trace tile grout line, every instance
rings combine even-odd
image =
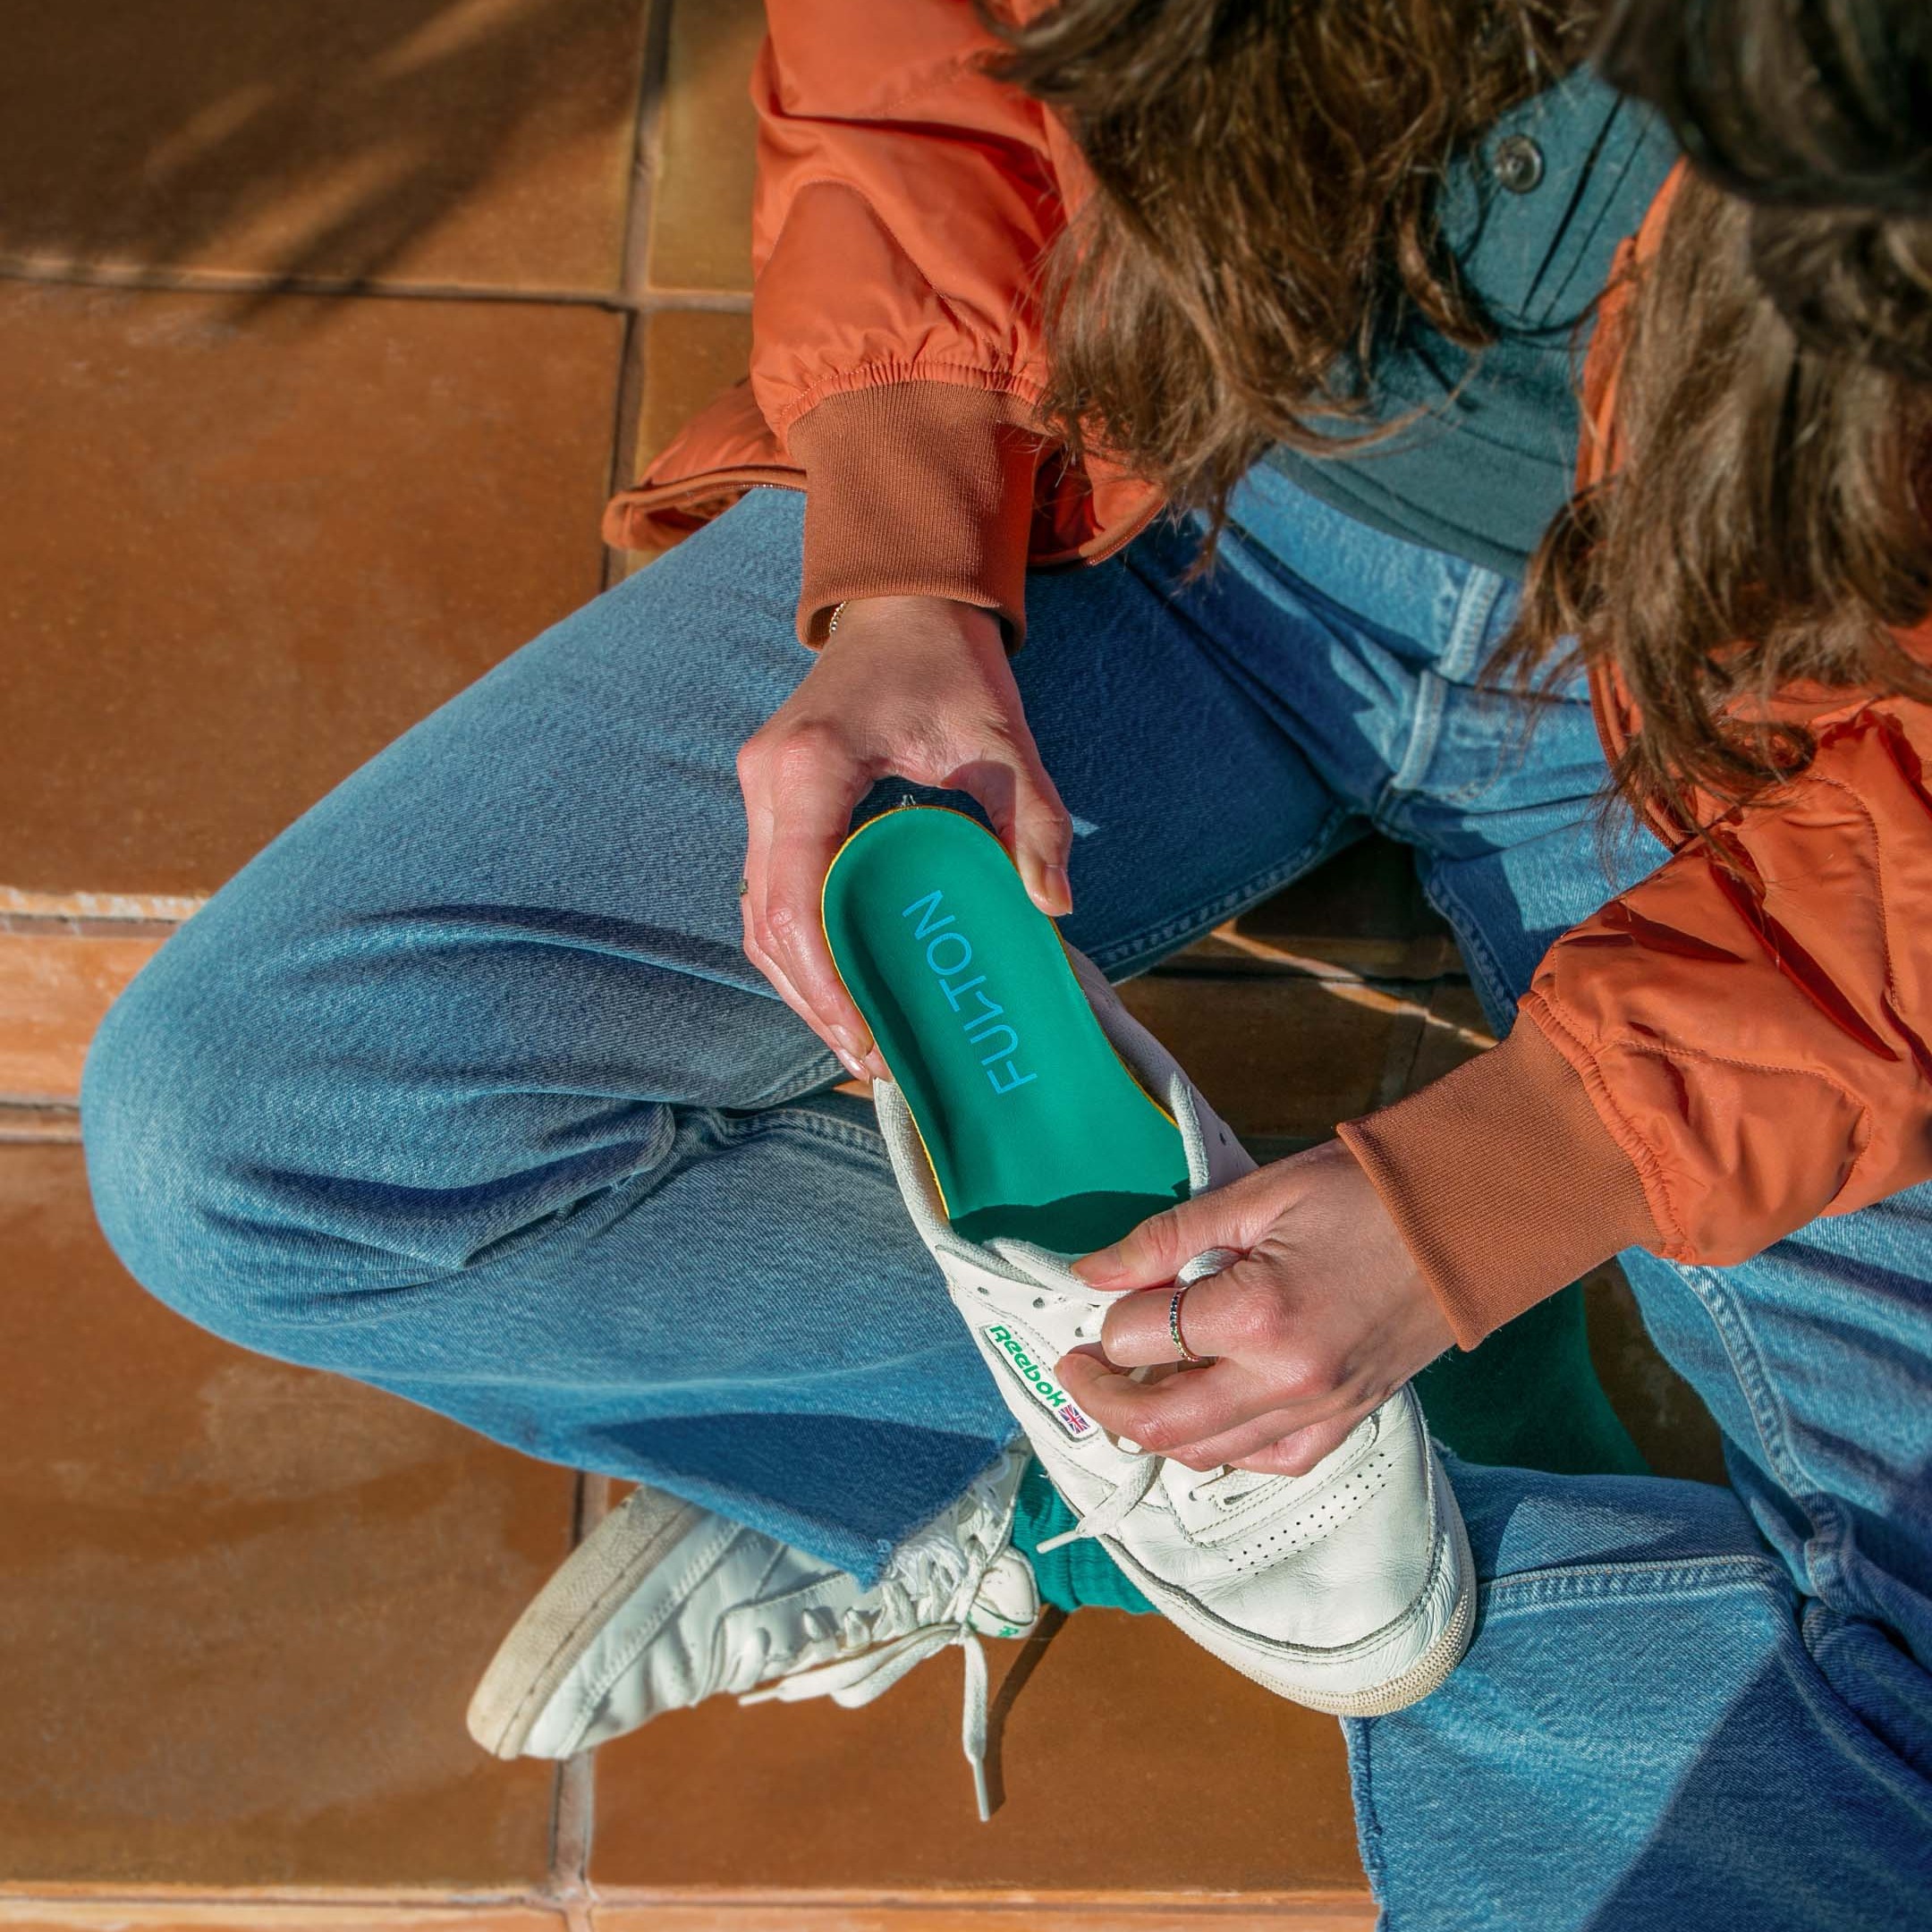
[[[636,75],[636,101],[627,196],[618,273],[623,320],[607,445],[606,496],[624,486],[634,456],[637,419],[641,402],[643,318],[648,291],[646,267],[657,168],[657,136],[667,60],[670,0],[643,0],[645,12]],[[596,1810],[596,1758],[594,1751],[579,1753],[559,1764],[554,1779],[547,1890],[564,1917],[567,1932],[593,1932],[590,1863]],[[599,1473],[579,1470],[573,1485],[570,1547],[577,1549],[610,1509],[610,1481]],[[602,550],[601,581],[606,590],[624,575],[623,555],[606,544]]]
[[[605,492],[606,502],[628,485],[634,461],[636,440],[635,423],[641,405],[643,322],[634,310],[624,315],[619,346]],[[607,592],[626,577],[628,553],[605,541],[601,548],[600,587]]]
[[[648,314],[660,310],[746,313],[752,304],[750,291],[667,287],[602,291],[568,288],[521,289],[503,285],[371,281],[352,276],[284,275],[266,272],[47,262],[0,258],[0,280],[29,285],[73,287],[126,292],[357,299],[588,308],[624,314]]]
[[[657,185],[657,140],[671,43],[671,0],[644,0],[643,44],[638,55],[638,108],[630,153],[630,194],[624,204],[624,234],[617,282],[626,299],[623,341],[620,341],[606,494],[626,486],[638,444],[638,416],[643,397],[643,319],[639,299],[648,291],[651,217]],[[585,1750],[557,1766],[551,1816],[551,1889],[569,1932],[592,1932],[591,1843],[597,1824],[597,1753]],[[576,1550],[611,1511],[611,1477],[580,1470],[572,1491],[571,1548]],[[624,555],[605,544],[603,578],[606,590],[624,576]]]
[[[649,294],[648,252],[660,162],[663,109],[668,72],[672,0],[651,0],[642,56],[631,197],[627,212],[619,285],[627,299],[641,300]],[[741,297],[742,307],[750,308],[749,292]]]
[[[668,63],[671,0],[648,0],[640,54],[631,170],[619,272],[620,287],[628,303],[620,352],[606,495],[614,495],[631,482],[636,461],[638,429],[645,377],[644,314],[635,303],[648,292],[648,263],[659,157],[659,133]],[[626,554],[606,546],[604,552],[603,581],[606,589],[621,580],[626,572]]]
[[[1375,1904],[1367,1888],[1131,1894],[1098,1890],[1054,1894],[967,1890],[942,1885],[928,1891],[733,1887],[615,1888],[602,1903],[692,1932],[773,1932],[780,1927],[847,1932],[861,1922],[877,1932],[892,1923],[915,1932],[957,1932],[969,1919],[983,1922],[990,1932],[1032,1932],[1046,1918],[1077,1925],[1088,1932],[1173,1932],[1180,1921],[1255,1932],[1370,1932]],[[395,1924],[405,1913],[412,1925],[485,1928],[495,1922],[524,1927],[533,1909],[572,1932],[595,1932],[595,1905],[572,1908],[545,1894],[490,1889],[456,1893],[361,1887],[55,1886],[0,1886],[0,1924],[49,1932],[62,1925],[103,1932],[111,1925],[179,1928],[189,1915],[239,1928],[316,1928],[319,1911],[331,1926]]]
[[[235,1903],[293,1908],[327,1907],[436,1912],[471,1910],[513,1910],[544,1902],[530,1887],[484,1885],[453,1892],[447,1885],[286,1884],[212,1885],[206,1882],[107,1882],[0,1879],[0,1909],[16,1906],[104,1905],[221,1906]]]
[[[590,1857],[595,1824],[596,1793],[595,1751],[584,1751],[561,1762],[556,1768],[552,1787],[549,1868],[543,1889],[545,1902],[555,1904],[564,1919],[567,1932],[593,1932]],[[570,1545],[574,1551],[609,1512],[610,1479],[595,1472],[579,1471],[573,1484]]]
[[[22,1101],[9,1096],[0,1096],[0,1146],[74,1145],[81,1140],[79,1106],[68,1102]]]
[[[1426,1003],[1404,1002],[1394,1019],[1381,1073],[1371,1102],[1371,1111],[1388,1107],[1408,1093],[1424,1039],[1431,1025],[1442,1024],[1435,1011],[1437,989],[1431,989]]]

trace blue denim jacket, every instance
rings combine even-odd
[[[1416,418],[1394,435],[1353,454],[1316,458],[1279,447],[1268,460],[1301,487],[1377,529],[1520,579],[1546,526],[1572,492],[1580,417],[1575,388],[1596,309],[1620,242],[1635,232],[1677,157],[1673,137],[1648,108],[1617,95],[1585,68],[1512,110],[1450,173],[1438,210],[1445,239],[1496,338],[1472,355],[1412,317],[1377,353],[1369,423]]]

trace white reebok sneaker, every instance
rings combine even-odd
[[[1058,1360],[1080,1344],[1095,1343],[1114,1297],[1081,1283],[1059,1255],[1008,1237],[979,1246],[951,1228],[919,1131],[897,1088],[879,1080],[873,1091],[885,1140],[907,1205],[1000,1389],[1080,1527],[1057,1541],[1094,1536],[1159,1610],[1202,1646],[1265,1687],[1305,1706],[1342,1716],[1386,1713],[1422,1699],[1446,1677],[1467,1648],[1475,1609],[1474,1573],[1465,1529],[1412,1393],[1405,1387],[1358,1426],[1346,1441],[1305,1477],[1275,1477],[1230,1468],[1205,1475],[1114,1438],[1073,1402],[1054,1374]],[[1129,1014],[1095,967],[1070,947],[1072,962],[1104,1031],[1142,1086],[1171,1112],[1185,1140],[1191,1184],[1196,1195],[1250,1172],[1255,1165],[1167,1053]],[[1233,1258],[1216,1253],[1191,1263],[1183,1280],[1212,1273]]]
[[[987,1671],[979,1636],[1025,1636],[1041,1612],[1031,1567],[1010,1542],[1017,1492],[1029,1456],[1017,1445],[970,1486],[965,1496],[896,1549],[880,1581],[869,1589],[825,1562],[650,1487],[638,1488],[569,1557],[504,1640],[467,1712],[471,1736],[498,1757],[564,1758],[638,1728],[660,1714],[728,1691],[749,1702],[827,1696],[848,1708],[871,1702],[926,1658],[954,1644],[965,1651],[966,1705],[962,1734],[983,1818],[988,1814],[984,1770]]]

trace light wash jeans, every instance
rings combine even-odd
[[[191,1318],[253,1348],[376,1383],[539,1456],[654,1482],[871,1575],[895,1539],[951,1500],[1013,1429],[903,1214],[865,1106],[826,1091],[838,1069],[741,956],[737,893],[743,833],[733,754],[798,682],[799,499],[765,490],[527,648],[376,758],[271,846],[170,943],[110,1014],[89,1064],[83,1120],[100,1219],[135,1275]],[[1481,1623],[1466,1665],[1418,1708],[1348,1725],[1363,1852],[1392,1927],[1775,1928],[1932,1926],[1932,1191],[1918,1189],[1722,1271],[1624,1258],[1652,1334],[1723,1424],[1737,1492],[1652,1479],[1564,1479],[1456,1465],[1485,1583]],[[1035,579],[1018,676],[1044,756],[1079,823],[1069,936],[1118,977],[1182,945],[1374,825],[1410,843],[1499,1023],[1551,938],[1661,858],[1647,834],[1598,838],[1602,755],[1580,691],[1525,721],[1479,679],[1515,597],[1496,575],[1370,531],[1262,469],[1245,486],[1219,571],[1177,587],[1187,543],[1159,530],[1105,567]]]

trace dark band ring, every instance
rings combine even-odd
[[[1183,1336],[1181,1316],[1182,1301],[1192,1284],[1177,1286],[1171,1298],[1169,1310],[1170,1338],[1182,1361],[1191,1364],[1199,1364],[1205,1359],[1197,1355],[1188,1345]]]

